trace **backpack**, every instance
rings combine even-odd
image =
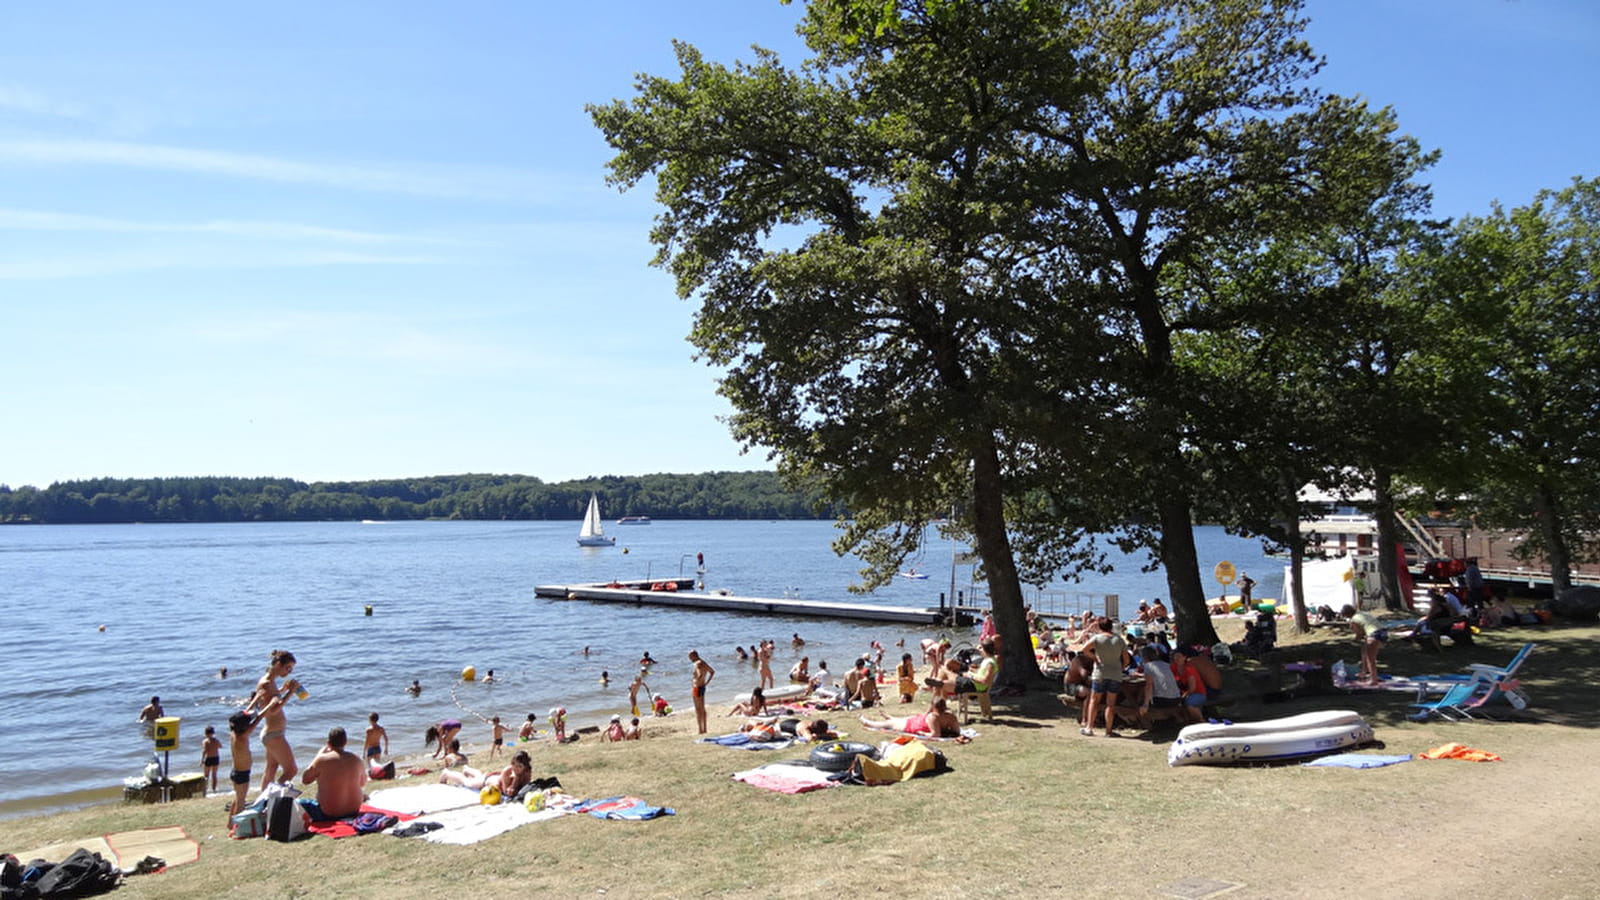
[[[96,853],[81,848],[76,850],[38,879],[35,883],[40,898],[65,898],[86,896],[106,892],[117,886],[121,877],[120,870]]]
[[[266,804],[266,839],[275,841],[286,842],[297,840],[307,833],[306,814],[301,808],[295,798],[287,796],[274,796]]]

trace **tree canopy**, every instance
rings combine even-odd
[[[71,524],[96,523],[450,519],[575,520],[582,517],[590,492],[600,493],[608,515],[687,519],[790,519],[837,515],[838,509],[823,506],[816,492],[787,489],[773,471],[613,476],[549,484],[531,476],[477,474],[347,482],[308,482],[279,478],[210,477],[76,480],[55,483],[44,489],[0,487],[0,523]]]
[[[1321,64],[1305,43],[1295,0],[998,2],[814,0],[801,27],[812,55],[795,69],[758,47],[751,62],[724,67],[678,44],[679,77],[639,76],[636,97],[590,108],[616,153],[610,179],[625,189],[653,176],[661,209],[652,237],[681,294],[701,303],[691,338],[710,364],[721,367],[736,437],[774,452],[783,472],[807,476],[858,517],[843,540],[888,573],[914,546],[927,518],[950,514],[980,553],[1013,676],[1037,671],[1027,643],[1019,580],[1096,569],[1101,557],[1090,536],[1109,531],[1126,547],[1146,547],[1166,570],[1182,642],[1213,641],[1192,538],[1197,491],[1219,446],[1207,428],[1218,384],[1178,352],[1185,335],[1232,327],[1211,289],[1216,264],[1279,237],[1367,209],[1375,187],[1360,172],[1393,138],[1356,102],[1318,94],[1307,82]]]

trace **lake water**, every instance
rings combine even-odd
[[[303,767],[333,725],[343,725],[357,740],[370,711],[380,712],[395,754],[421,753],[425,726],[447,717],[464,720],[463,745],[487,746],[488,731],[471,714],[498,715],[513,728],[534,711],[543,725],[550,706],[566,706],[570,728],[602,723],[612,712],[627,713],[627,685],[642,652],[658,660],[648,684],[678,706],[688,705],[687,649],[698,648],[718,672],[710,693],[714,706],[755,685],[755,670],[732,651],[769,637],[779,642],[773,666],[780,681],[796,656],[788,640],[795,631],[807,639],[806,654],[841,668],[875,641],[914,643],[939,628],[591,604],[534,598],[534,585],[689,575],[703,552],[706,587],[741,595],[933,606],[950,587],[951,545],[934,539],[920,563],[929,580],[902,579],[866,597],[846,593],[861,564],[833,555],[831,522],[659,521],[647,526],[609,526],[616,548],[577,548],[575,522],[305,523],[0,527],[0,580],[6,601],[0,658],[0,818],[119,799],[123,777],[139,775],[153,748],[135,718],[151,695],[160,695],[167,715],[181,717],[179,749],[170,754],[172,772],[197,771],[203,727],[213,724],[226,745],[225,717],[247,697],[275,647],[294,651],[309,698],[290,702],[288,736]],[[1195,530],[1207,590],[1214,562],[1228,559],[1260,581],[1257,596],[1279,596],[1281,564],[1263,558],[1259,544],[1206,526]],[[1115,573],[1060,590],[1120,594],[1125,614],[1140,597],[1166,596],[1165,578],[1124,559]],[[495,672],[496,684],[460,681],[467,665]],[[415,699],[404,691],[413,678],[425,688]],[[227,751],[224,745],[221,786],[226,791]]]

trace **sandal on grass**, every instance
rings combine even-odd
[[[1080,735],[1087,736],[1093,736],[1094,734],[1092,730],[1086,727],[1080,729]]]

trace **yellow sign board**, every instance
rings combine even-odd
[[[1229,561],[1220,561],[1215,567],[1214,572],[1215,578],[1219,584],[1226,586],[1231,584],[1235,581],[1236,573],[1234,565]]]

